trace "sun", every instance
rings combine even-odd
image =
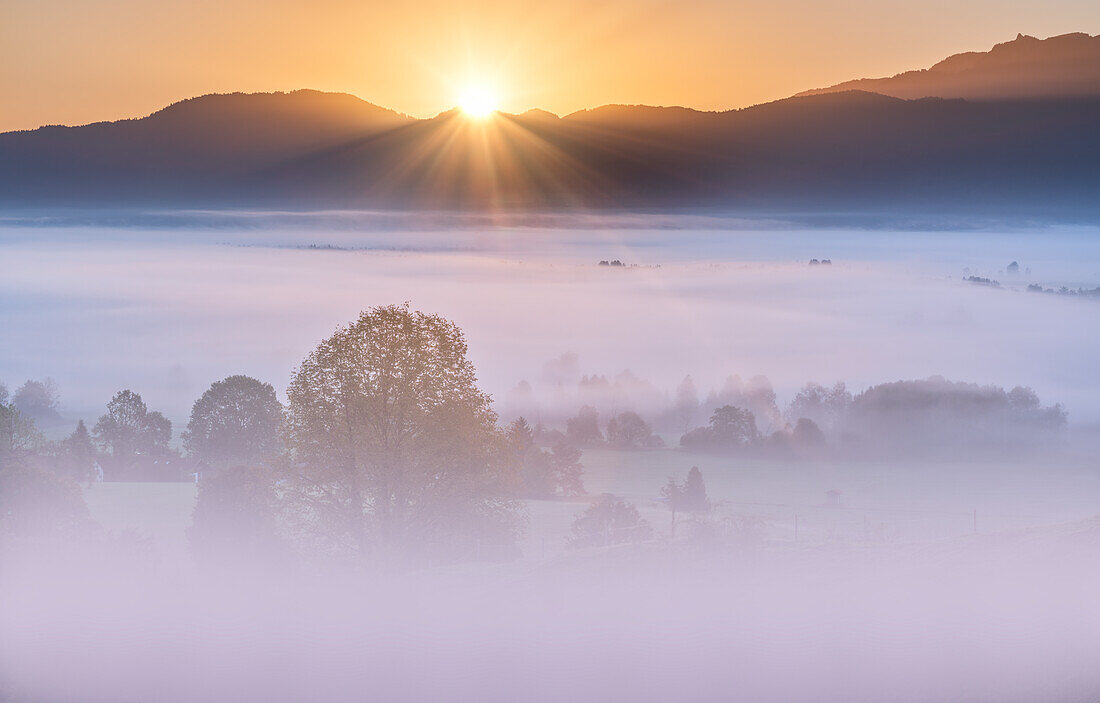
[[[460,96],[459,105],[465,115],[475,118],[485,118],[497,110],[498,103],[497,98],[492,90],[483,86],[473,86],[466,89]]]

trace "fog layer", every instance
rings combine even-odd
[[[243,370],[284,390],[290,370],[316,342],[366,306],[403,301],[454,319],[466,332],[483,387],[500,400],[523,379],[537,385],[546,361],[568,351],[578,355],[581,372],[613,376],[627,369],[662,392],[671,393],[685,374],[692,374],[702,396],[732,373],[769,377],[783,406],[806,381],[845,381],[853,392],[882,381],[942,375],[955,380],[1034,388],[1047,403],[1062,402],[1073,424],[1100,420],[1100,377],[1090,371],[1100,350],[1094,322],[1098,300],[1026,292],[1027,284],[1092,288],[1100,283],[1100,246],[1095,230],[1046,228],[949,232],[781,228],[687,217],[678,223],[705,229],[677,229],[675,218],[603,218],[589,228],[486,227],[484,222],[452,230],[404,230],[390,218],[381,231],[335,216],[301,226],[299,217],[176,217],[189,225],[163,228],[7,227],[0,229],[0,326],[0,378],[13,388],[27,378],[54,377],[60,386],[65,417],[94,416],[117,389],[131,386],[176,422],[186,417],[192,401],[213,381]],[[1000,281],[998,288],[965,281],[967,275]],[[598,261],[617,259],[626,267],[599,267]],[[810,258],[831,259],[831,265],[808,266]],[[1005,270],[1018,260],[1019,272]]]

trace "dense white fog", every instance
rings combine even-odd
[[[7,226],[0,230],[1,378],[11,387],[28,378],[54,377],[62,390],[63,415],[93,417],[116,390],[131,386],[175,421],[184,420],[194,399],[214,380],[243,371],[283,389],[292,369],[316,342],[366,306],[402,302],[452,318],[466,331],[482,385],[500,401],[521,379],[537,385],[546,362],[567,351],[577,354],[581,373],[613,376],[625,370],[669,394],[690,373],[703,394],[731,374],[768,376],[783,404],[808,380],[828,385],[843,379],[853,391],[883,381],[941,375],[953,380],[1032,387],[1047,403],[1060,402],[1069,410],[1071,424],[1100,421],[1100,377],[1091,371],[1100,352],[1096,299],[1026,292],[1027,285],[1092,289],[1100,284],[1100,240],[1095,229],[1036,227],[924,231],[871,229],[791,229],[780,224],[695,218],[599,218],[591,222],[550,220],[551,227],[492,227],[479,222],[452,229],[402,229],[400,219],[319,218],[199,215],[170,218],[171,226],[149,229],[145,219],[124,227]],[[999,289],[965,281],[967,275],[1000,281]],[[634,268],[598,267],[598,261],[617,259]],[[829,266],[808,266],[811,258],[832,260]],[[1005,270],[1015,260],[1019,273]]]
[[[425,701],[1094,701],[1100,698],[1100,485],[1096,428],[1100,423],[1100,295],[1078,293],[1100,287],[1100,230],[962,223],[949,227],[844,227],[699,217],[618,216],[508,220],[356,214],[172,213],[76,215],[0,224],[0,592],[0,701]]]
[[[0,675],[29,700],[286,701],[430,700],[539,701],[586,700],[914,701],[1094,701],[1100,688],[1100,608],[1095,597],[1097,525],[1092,524],[1016,537],[968,539],[900,552],[870,548],[777,550],[742,543],[718,558],[678,557],[663,547],[634,553],[613,550],[537,571],[504,567],[383,579],[262,578],[239,580],[83,576],[77,589],[62,571],[46,582],[8,585],[0,611]]]

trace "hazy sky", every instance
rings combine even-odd
[[[513,112],[536,106],[560,113],[607,103],[681,104],[706,109],[738,107],[857,77],[886,75],[931,64],[954,52],[987,49],[1022,32],[1042,37],[1074,31],[1100,33],[1100,7],[1095,0],[996,0],[901,2],[897,0],[613,0],[606,1],[412,0],[405,2],[331,0],[0,0],[0,130],[36,127],[44,123],[70,124],[143,115],[181,98],[212,92],[290,90],[304,87],[353,93],[370,101],[418,116],[429,116],[455,105],[467,85],[484,84],[499,95],[500,107]]]

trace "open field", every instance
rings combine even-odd
[[[717,524],[752,518],[760,537],[775,540],[796,540],[811,543],[903,543],[949,539],[976,531],[986,534],[1086,518],[1100,513],[1100,475],[1084,462],[1052,469],[1040,465],[976,463],[834,462],[780,461],[717,456],[670,449],[647,452],[627,452],[588,449],[584,453],[585,485],[591,497],[610,492],[633,501],[663,539],[669,534],[670,516],[658,496],[669,475],[681,481],[691,466],[698,466],[705,477]],[[198,487],[189,483],[100,483],[84,491],[92,517],[110,532],[133,531],[151,539],[167,560],[187,559],[187,536]],[[584,499],[569,501],[527,501],[528,529],[520,545],[526,559],[551,558],[563,552],[572,519],[588,505]],[[839,505],[829,505],[825,491],[840,491]]]

